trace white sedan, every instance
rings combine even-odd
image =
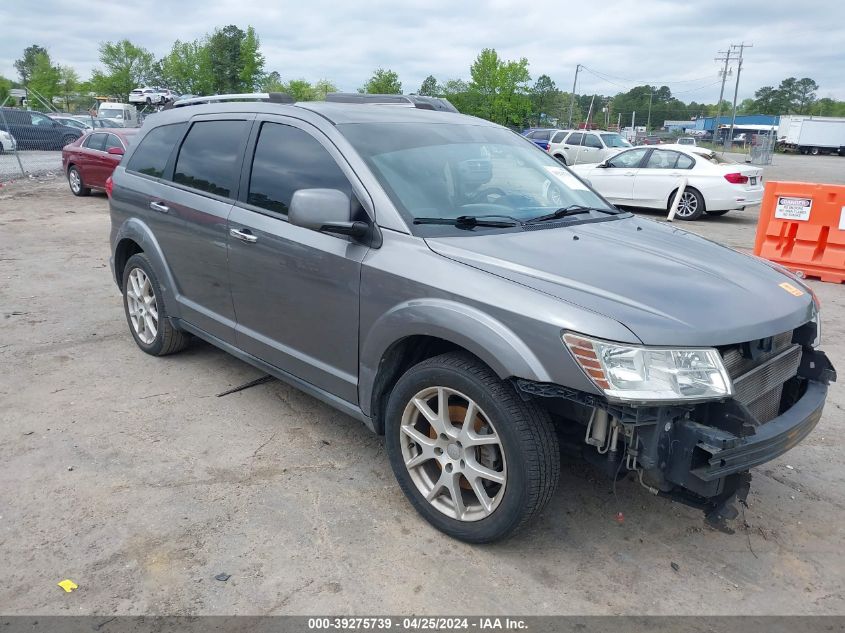
[[[668,210],[682,178],[686,177],[688,182],[675,217],[685,220],[699,219],[705,212],[711,215],[723,215],[729,211],[760,203],[763,195],[762,168],[736,163],[705,148],[679,145],[661,145],[636,147],[622,152],[600,163],[571,166],[571,170],[590,182],[594,189],[615,205],[663,209]]]

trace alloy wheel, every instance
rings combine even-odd
[[[685,191],[682,195],[676,214],[681,217],[688,217],[693,215],[698,209],[698,199],[692,192]]]
[[[71,169],[68,175],[69,183],[73,193],[78,194],[81,190],[81,179],[79,174],[76,169]]]
[[[127,303],[131,323],[139,340],[146,345],[150,345],[154,342],[158,332],[159,323],[157,302],[153,288],[149,278],[141,268],[134,268],[129,275],[126,291]]]
[[[400,445],[403,460],[413,483],[429,504],[450,518],[465,522],[483,520],[494,512],[503,498],[507,480],[507,467],[501,440],[489,418],[471,398],[455,390],[440,386],[435,386],[421,390],[408,402],[402,415]]]

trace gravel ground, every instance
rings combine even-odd
[[[0,183],[6,183],[24,178],[21,173],[21,165],[28,176],[42,177],[49,176],[60,176],[62,171],[62,160],[61,151],[21,151],[17,155],[20,159],[20,165],[15,154],[6,152],[0,155]]]
[[[254,369],[203,343],[181,354],[159,360],[139,352],[128,333],[119,294],[108,271],[108,210],[105,196],[74,199],[63,181],[36,183],[17,182],[0,190],[0,519],[0,611],[7,614],[370,614],[375,613],[568,614],[843,614],[845,570],[845,452],[838,438],[845,429],[845,386],[833,385],[823,418],[814,434],[780,459],[755,469],[745,526],[732,536],[705,529],[698,511],[653,497],[632,481],[620,481],[614,496],[609,482],[578,461],[565,460],[560,488],[540,520],[513,540],[490,546],[468,546],[441,535],[417,517],[396,486],[381,441],[357,422],[276,381],[218,399],[214,395],[260,375]],[[838,368],[845,369],[845,287],[811,282],[824,304],[825,348]],[[740,248],[751,248],[756,213],[752,210],[682,226]],[[811,174],[822,180],[842,179],[845,160],[833,157],[779,157],[766,176]],[[55,583],[68,577],[80,587],[67,595]],[[213,579],[221,571],[232,575],[226,583]],[[626,515],[622,525],[613,520],[619,510]]]

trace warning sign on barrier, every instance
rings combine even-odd
[[[808,198],[786,197],[778,197],[775,213],[775,217],[779,219],[808,221],[810,218],[810,214],[812,207],[812,199]]]

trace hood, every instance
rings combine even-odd
[[[676,227],[634,217],[610,221],[526,231],[461,237],[427,238],[428,247],[440,255],[524,285],[572,304],[612,318],[627,327],[646,345],[719,346],[763,338],[793,329],[812,318],[813,307],[811,295],[791,278],[764,263]],[[779,285],[787,282],[802,293],[798,297]]]

